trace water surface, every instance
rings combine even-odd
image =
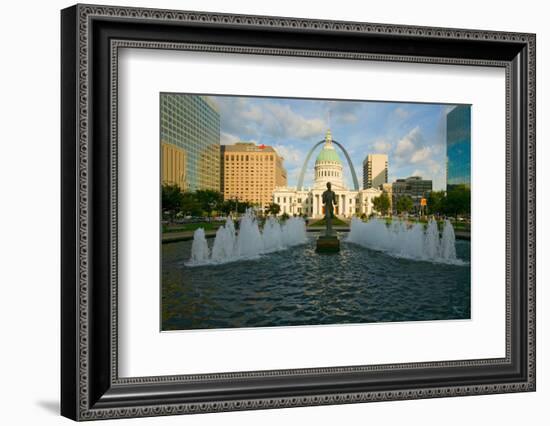
[[[257,259],[217,265],[190,267],[185,265],[191,254],[191,241],[162,244],[162,330],[337,324],[401,321],[470,319],[470,242],[456,240],[457,257],[465,261],[466,265],[453,265],[405,259],[343,241],[338,254],[319,254],[315,252],[315,234],[308,233],[308,243],[279,252],[261,256]],[[341,241],[346,234],[340,234]]]

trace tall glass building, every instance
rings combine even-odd
[[[181,176],[183,189],[193,191],[199,189],[208,189],[220,191],[220,117],[219,110],[214,101],[205,96],[164,93],[160,94],[160,134],[162,146],[171,145],[179,149],[172,150],[162,149],[162,182],[169,182],[173,180],[173,176]],[[177,167],[179,163],[165,154],[178,151],[182,150],[185,161],[180,170],[173,170],[172,163]],[[165,170],[170,170],[170,176],[164,176]],[[170,167],[164,167],[166,163],[170,163]]]
[[[447,114],[447,192],[457,185],[465,185],[470,188],[471,162],[471,105],[458,105]]]

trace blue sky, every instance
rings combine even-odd
[[[445,189],[446,133],[446,113],[452,109],[452,105],[381,102],[306,100],[302,99],[238,97],[230,96],[211,96],[220,107],[221,144],[232,144],[238,141],[248,141],[273,146],[283,158],[288,174],[288,186],[295,186],[301,167],[310,148],[317,142],[323,139],[327,129],[331,129],[333,139],[341,143],[350,155],[360,182],[362,181],[362,163],[367,154],[388,153],[390,183],[396,179],[416,175],[433,180],[434,190]],[[316,155],[315,153],[308,164],[305,185],[310,186],[313,180],[313,167]],[[340,153],[344,166],[347,186],[351,188],[351,176],[344,156]]]

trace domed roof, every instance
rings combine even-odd
[[[316,163],[321,162],[336,162],[341,163],[340,157],[334,148],[332,143],[332,139],[330,130],[327,131],[325,138],[325,143],[322,149],[318,155],[316,159]]]
[[[328,149],[324,147],[320,152],[317,157],[316,162],[327,162],[325,161],[336,162],[341,163],[340,157],[334,148],[330,148]]]

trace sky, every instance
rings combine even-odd
[[[230,144],[241,141],[273,146],[283,158],[288,177],[288,186],[296,186],[300,171],[308,152],[314,144],[324,138],[326,131],[330,128],[333,139],[343,145],[351,157],[360,185],[362,181],[362,162],[368,154],[384,153],[388,155],[389,181],[414,175],[433,180],[433,190],[445,190],[446,170],[446,114],[455,106],[446,104],[432,104],[354,101],[335,101],[329,100],[224,96],[211,96],[220,108],[221,144]],[[308,164],[304,185],[311,186],[313,182],[313,169],[316,156],[321,147],[318,147]],[[343,162],[345,180],[349,189],[353,187],[349,168],[343,154],[339,151],[340,157]]]

